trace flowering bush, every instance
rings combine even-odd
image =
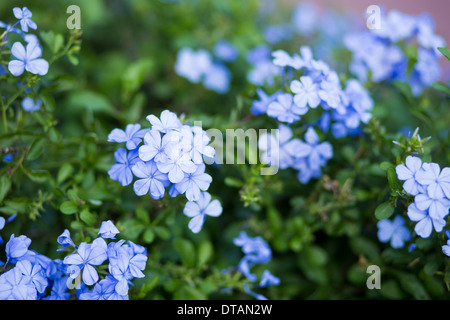
[[[101,1],[79,1],[79,17],[63,3],[47,0],[0,4],[0,154],[0,299],[57,299],[104,300],[129,299],[347,299],[363,298],[413,299],[446,298],[450,287],[450,229],[447,225],[450,203],[449,94],[447,67],[450,54],[443,37],[436,34],[433,18],[427,14],[410,15],[394,10],[381,13],[382,27],[372,29],[349,12],[316,7],[311,1],[292,6],[274,1]],[[371,289],[367,282],[372,264],[382,270],[380,289]],[[80,19],[81,28],[71,27],[73,19]]]

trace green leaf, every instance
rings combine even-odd
[[[201,291],[194,287],[189,286],[185,285],[175,292],[174,299],[175,300],[205,300],[208,298]]]
[[[446,84],[442,82],[434,82],[431,87],[436,90],[439,91],[440,91],[448,95],[450,95],[450,87]]]
[[[168,240],[170,237],[170,232],[167,228],[160,226],[156,226],[153,228],[156,235],[163,240]]]
[[[310,245],[310,246],[305,247],[305,254],[310,263],[317,266],[321,266],[325,264],[327,261],[327,255],[326,251],[322,248],[317,246]]]
[[[57,183],[60,184],[73,174],[74,170],[73,166],[70,163],[66,162],[64,163],[63,163],[58,172],[57,177]]]
[[[224,181],[225,185],[229,187],[240,188],[244,186],[244,182],[241,181],[235,178],[230,177],[226,177]]]
[[[155,235],[152,229],[150,228],[148,228],[144,231],[143,236],[143,241],[146,243],[152,243],[154,241]]]
[[[450,51],[448,47],[438,47],[438,49],[449,61],[450,59]]]
[[[440,260],[440,257],[435,256],[431,256],[426,259],[428,260],[424,267],[424,271],[426,274],[431,276],[435,274],[435,273],[439,268],[441,264],[442,260]]]
[[[0,178],[0,203],[2,202],[8,192],[11,187],[11,181],[6,175],[2,175]]]
[[[100,94],[93,91],[87,90],[78,90],[73,92],[69,97],[67,105],[69,109],[82,113],[83,110],[88,110],[95,113],[104,113],[113,115],[117,112],[114,107],[106,97]]]
[[[429,299],[429,296],[422,284],[414,275],[410,274],[398,273],[397,275],[400,281],[400,283],[404,290],[410,294],[416,299],[421,300]]]
[[[187,266],[188,267],[194,267],[195,265],[195,260],[196,256],[195,252],[195,248],[191,241],[181,238],[174,238],[173,243],[174,247],[179,254],[180,254],[183,265]]]
[[[281,216],[278,210],[272,207],[269,207],[267,211],[267,215],[268,221],[273,231],[278,232],[282,230],[283,223],[282,220]]]
[[[390,202],[391,201],[388,201],[381,204],[377,207],[375,211],[375,215],[378,220],[382,220],[387,219],[394,213],[394,208]]]
[[[128,100],[142,84],[146,76],[154,66],[153,60],[149,58],[144,58],[131,64],[125,71],[122,77],[123,95],[123,100]]]
[[[136,217],[140,220],[146,225],[147,225],[151,222],[150,221],[149,213],[145,210],[141,208],[137,208],[136,211]]]
[[[127,219],[122,223],[123,229],[121,232],[124,238],[129,239],[133,241],[136,240],[139,235],[143,232],[144,228],[145,228],[139,220],[135,219]]]
[[[27,160],[30,161],[37,159],[42,153],[47,145],[48,145],[48,140],[45,138],[39,138],[35,140],[34,140],[26,157]]]
[[[154,276],[147,282],[142,285],[136,297],[138,299],[144,299],[149,292],[155,288],[159,281],[159,278],[156,276]]]
[[[60,211],[65,214],[73,214],[77,212],[78,210],[78,208],[77,204],[71,201],[64,201],[60,206]]]
[[[80,213],[80,219],[88,225],[91,226],[93,226],[96,221],[97,218],[95,214],[90,212],[89,209],[85,208]]]
[[[394,164],[393,164],[390,162],[385,161],[380,164],[380,168],[383,170],[388,170],[389,168],[393,168],[395,167]]]
[[[39,183],[43,183],[47,181],[50,177],[50,173],[46,170],[25,170],[26,175],[33,181]]]
[[[360,237],[357,237],[351,238],[350,242],[350,246],[353,252],[357,255],[362,255],[368,258],[372,262],[376,262],[379,258],[380,253],[377,244],[367,238],[359,236]]]
[[[200,267],[204,265],[212,258],[214,251],[213,245],[212,245],[210,241],[204,241],[199,244],[198,249],[198,266]]]
[[[388,169],[387,170],[387,178],[390,186],[392,190],[396,190],[400,188],[399,183],[395,169],[393,167]]]

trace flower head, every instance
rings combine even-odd
[[[218,200],[211,200],[211,195],[207,192],[201,192],[199,198],[195,201],[189,201],[187,202],[183,211],[184,214],[191,219],[188,226],[193,233],[197,233],[201,230],[205,220],[206,216],[217,217],[221,215],[222,211],[222,206]]]
[[[123,186],[129,185],[133,179],[132,171],[132,167],[139,161],[137,149],[127,152],[127,150],[123,148],[119,148],[114,154],[114,157],[117,163],[112,165],[108,173],[111,179],[115,181],[119,181],[119,183]]]
[[[10,61],[8,67],[9,71],[15,76],[20,76],[25,70],[31,73],[36,74],[43,75],[47,74],[49,67],[49,63],[45,60],[40,58],[42,55],[42,50],[37,42],[32,42],[27,44],[26,48],[19,42],[15,42],[12,47],[11,52],[16,59]]]
[[[31,20],[32,14],[32,13],[27,7],[23,7],[22,9],[18,7],[14,7],[16,8],[13,8],[13,13],[16,18],[20,20],[20,22],[21,28],[23,32],[28,32],[28,28],[30,28],[36,30],[37,26],[35,22]]]
[[[400,216],[398,216],[392,221],[387,219],[381,220],[377,223],[378,231],[378,237],[381,242],[386,242],[390,241],[392,248],[400,248],[404,246],[404,242],[411,239],[411,234],[408,228],[404,225],[405,223],[404,219]]]

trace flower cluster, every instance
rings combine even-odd
[[[261,161],[266,164],[277,165],[281,169],[292,168],[299,171],[297,175],[300,182],[307,184],[311,178],[319,178],[322,174],[321,167],[325,165],[329,159],[333,157],[332,145],[328,142],[320,142],[317,134],[313,128],[309,127],[306,132],[303,140],[293,137],[292,131],[288,126],[280,124],[278,128],[276,135],[268,134],[262,134],[258,142],[260,150],[264,151],[261,157]]]
[[[380,241],[385,243],[389,241],[393,248],[401,248],[404,246],[405,242],[411,240],[411,234],[409,230],[405,225],[405,220],[401,216],[397,216],[391,221],[387,219],[381,220],[377,223],[378,231],[378,237]]]
[[[444,39],[434,33],[434,23],[432,17],[425,14],[413,16],[393,10],[384,15],[381,21],[381,28],[377,28],[347,35],[344,41],[346,46],[354,55],[349,69],[363,82],[369,80],[369,73],[372,81],[377,82],[388,80],[408,81],[415,97],[440,78],[441,72],[438,59],[441,55],[437,49],[445,45]],[[408,69],[408,63],[410,57],[417,60],[409,73]],[[414,53],[405,49],[409,46],[414,48]]]
[[[73,247],[75,252],[62,259],[51,259],[30,249],[31,239],[23,235],[16,237],[13,233],[5,247],[7,260],[0,272],[0,300],[67,300],[71,298],[70,289],[78,289],[76,293],[79,300],[107,300],[128,299],[128,289],[132,279],[144,277],[142,272],[145,268],[147,257],[145,248],[129,241],[125,245],[125,240],[121,240],[107,244],[105,239],[113,239],[119,232],[111,221],[104,221],[101,225],[97,238],[90,243],[83,242],[77,247],[73,242],[67,229],[58,237],[57,241],[62,247],[57,251],[62,251],[69,247]],[[107,270],[103,270],[106,275],[101,281],[96,267],[100,268],[108,260]],[[12,268],[6,269],[13,264]],[[88,286],[93,286],[91,290]]]
[[[208,51],[204,49],[200,49],[196,51],[191,48],[187,47],[182,48],[178,53],[175,65],[175,70],[177,74],[187,79],[191,82],[196,83],[202,82],[205,88],[220,93],[226,93],[229,89],[231,78],[231,74],[225,63],[233,62],[238,57],[238,50],[231,44],[224,40],[220,40],[213,49],[213,53],[216,59],[214,59],[212,54]]]
[[[406,193],[414,197],[414,202],[409,205],[407,214],[411,221],[417,222],[414,229],[417,235],[423,238],[428,238],[431,234],[433,229],[437,232],[441,232],[446,224],[445,217],[448,215],[450,207],[450,168],[446,167],[441,170],[439,164],[422,162],[420,158],[413,156],[408,156],[405,161],[405,164],[401,164],[396,167],[397,176],[399,180],[404,181],[403,188]]]
[[[133,278],[143,278],[144,274],[141,272],[145,269],[147,258],[146,248],[129,241],[125,245],[125,240],[121,240],[107,243],[104,239],[115,239],[115,235],[120,233],[110,220],[102,223],[98,234],[100,236],[90,243],[83,242],[76,248],[75,252],[64,258],[63,264],[67,266],[71,279],[81,278],[84,285],[80,287],[77,293],[80,300],[124,300],[128,299],[129,286]],[[97,270],[94,266],[102,266],[107,261],[109,262],[106,275],[104,279],[100,280]],[[64,246],[74,246],[67,231],[57,241]],[[87,286],[93,286],[91,289]]]
[[[251,268],[258,264],[266,264],[272,259],[272,252],[267,243],[260,237],[250,237],[242,230],[238,237],[233,239],[233,243],[237,246],[242,247],[242,251],[245,255],[241,260],[238,266],[238,270],[251,282],[257,282],[258,278],[256,274],[251,273]],[[265,270],[262,275],[258,284],[254,285],[254,287],[261,288],[273,285],[277,285],[280,283],[280,279],[272,275],[269,270]],[[259,300],[267,300],[265,297],[250,290],[249,284],[245,284],[245,291]]]
[[[314,59],[310,47],[300,47],[300,54],[290,55],[281,49],[272,53],[273,59],[270,63],[280,70],[285,82],[288,77],[290,92],[277,91],[269,96],[261,89],[257,89],[259,99],[252,103],[251,112],[256,115],[265,114],[284,124],[280,124],[279,128],[280,134],[276,137],[266,135],[260,138],[259,147],[266,152],[262,159],[266,163],[279,163],[279,168],[284,169],[291,166],[299,171],[299,179],[302,183],[306,183],[312,178],[317,178],[321,176],[321,168],[331,158],[333,154],[331,145],[327,142],[320,143],[318,134],[313,127],[315,125],[326,134],[330,129],[335,138],[342,138],[348,135],[357,135],[361,132],[360,128],[361,124],[367,124],[371,117],[373,102],[365,88],[356,79],[349,79],[344,89],[341,85],[338,74],[323,61]],[[288,125],[296,123],[312,110],[319,110],[319,105],[321,114],[314,122],[308,125],[304,142],[299,139],[290,140],[293,134]],[[300,74],[299,79],[293,79],[294,71]]]
[[[200,231],[206,215],[217,216],[221,214],[222,208],[217,200],[211,201],[211,196],[206,192],[212,181],[212,177],[205,172],[206,167],[202,157],[213,158],[215,154],[214,148],[209,146],[210,138],[201,127],[183,124],[175,113],[164,109],[159,119],[154,115],[149,115],[146,119],[151,123],[151,129],[141,129],[140,124],[128,124],[125,130],[117,129],[112,130],[108,137],[108,142],[124,143],[127,148],[120,148],[113,154],[117,163],[113,164],[108,172],[112,180],[119,181],[123,187],[133,183],[133,177],[137,178],[132,187],[137,196],[142,196],[148,194],[154,199],[159,199],[165,196],[166,187],[171,198],[183,193],[188,200],[184,212],[186,216],[193,218],[189,224],[189,228],[196,233]]]
[[[291,92],[283,93],[277,91],[271,101],[266,98],[266,103],[263,107],[260,100],[259,107],[254,108],[282,122],[290,124],[300,120],[307,112],[320,106],[324,112],[317,124],[325,133],[330,129],[335,137],[339,138],[359,133],[360,124],[370,121],[373,102],[365,88],[356,79],[349,79],[346,83],[345,89],[342,88],[338,74],[323,61],[314,59],[310,47],[300,47],[301,55],[295,54],[291,56],[283,50],[278,50],[272,53],[274,65],[281,67],[289,74]],[[302,72],[300,78],[292,80],[292,69]]]
[[[26,7],[20,8],[16,6],[13,10],[14,16],[19,20],[10,27],[4,24],[0,25],[6,29],[3,38],[4,42],[7,38],[8,34],[11,32],[19,34],[27,44],[26,47],[20,42],[16,42],[12,45],[11,52],[15,59],[12,59],[9,63],[8,68],[12,75],[17,77],[23,74],[25,70],[33,74],[45,75],[48,71],[49,66],[47,61],[41,58],[42,54],[42,49],[36,36],[31,34],[27,34],[30,28],[36,30],[37,26],[35,22],[31,20],[32,14],[30,10]],[[21,30],[14,27],[20,22]]]
[[[8,64],[8,70],[13,76],[18,77],[25,73],[25,71],[32,74],[41,75],[46,75],[48,72],[49,64],[46,60],[42,58],[42,48],[36,35],[29,33],[29,29],[37,30],[37,25],[32,19],[32,12],[26,7],[21,8],[15,7],[12,12],[17,20],[13,25],[8,25],[0,21],[0,28],[4,28],[5,31],[2,35],[2,42],[5,42],[11,49],[12,57]],[[42,100],[35,100],[32,96],[27,96],[22,103],[23,109],[28,112],[39,110],[42,103]],[[9,33],[19,34],[26,44],[18,41],[13,43],[12,46],[7,42]],[[20,29],[15,27],[20,23]],[[31,94],[30,90],[26,91]]]
[[[277,76],[281,75],[282,69],[272,63],[271,55],[271,51],[270,47],[265,44],[261,44],[252,49],[247,52],[246,57],[247,62],[250,64],[250,69],[247,74],[247,80],[251,83],[258,86],[263,86],[264,84],[273,85]]]

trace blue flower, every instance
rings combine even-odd
[[[71,239],[69,230],[65,229],[63,233],[57,238],[57,243],[63,246],[59,249],[56,251],[63,251],[66,247],[71,246],[75,248],[77,248]]]
[[[282,68],[281,68],[273,64],[273,62],[269,59],[260,61],[253,64],[253,68],[247,73],[247,78],[249,82],[255,85],[261,86],[265,84],[272,85],[274,84],[274,78],[281,74]]]
[[[201,191],[205,191],[209,188],[211,181],[212,183],[212,178],[209,174],[205,173],[205,164],[199,164],[195,172],[186,174],[183,179],[183,180],[175,184],[175,187],[179,194],[185,193],[186,197],[189,201],[196,201],[200,199]]]
[[[24,283],[31,284],[36,288],[37,292],[43,294],[48,284],[48,282],[42,268],[39,264],[33,264],[27,260],[18,261],[15,268],[17,268],[22,273],[23,281]]]
[[[103,221],[99,229],[98,234],[100,236],[105,239],[115,239],[115,236],[120,233],[116,226],[115,226],[111,220],[107,220],[109,221]]]
[[[34,74],[44,75],[48,73],[49,65],[46,60],[40,58],[42,54],[42,51],[39,44],[32,42],[27,45],[26,48],[19,42],[15,42],[12,47],[11,51],[12,55],[18,60],[11,60],[9,63],[8,68],[12,75],[16,76],[20,76],[26,70]]]
[[[204,87],[210,90],[220,93],[226,93],[229,89],[231,78],[231,73],[223,64],[219,63],[213,63],[210,67],[205,73],[204,77],[203,82]]]
[[[233,239],[233,243],[237,246],[242,247],[242,250],[246,257],[250,259],[253,263],[264,264],[271,260],[272,254],[271,250],[266,241],[263,240],[261,236],[253,237],[249,237],[245,231],[241,231],[238,237]]]
[[[97,283],[95,285],[92,290],[84,292],[79,296],[79,300],[128,300],[128,294],[120,295],[116,293],[115,288],[118,281],[109,275]]]
[[[248,294],[254,297],[255,299],[260,300],[269,300],[266,297],[260,294],[253,292],[250,288],[249,284],[247,283],[245,283],[244,286],[244,291]]]
[[[238,237],[233,239],[233,243],[237,246],[242,247],[242,251],[245,255],[241,260],[238,266],[239,271],[249,280],[254,283],[258,277],[249,270],[256,264],[264,264],[270,261],[272,254],[271,250],[267,243],[260,237],[249,237],[245,231],[241,231]]]
[[[144,161],[148,161],[153,160],[157,162],[163,162],[167,157],[164,152],[165,148],[171,141],[166,134],[162,139],[160,131],[152,129],[147,132],[144,137],[144,145],[139,147],[139,158]]]
[[[18,7],[16,7],[12,9],[15,17],[20,20],[20,22],[21,28],[23,32],[28,32],[28,28],[30,28],[36,30],[37,26],[35,22],[31,20],[32,14],[30,10],[26,7],[24,7],[21,9]]]
[[[445,46],[445,42],[444,38],[434,33],[434,27],[435,29],[433,18],[429,15],[425,14],[420,16],[417,22],[417,38],[418,42],[423,48],[428,49],[433,49],[439,55],[437,48]]]
[[[417,208],[424,211],[428,211],[431,218],[438,220],[443,218],[448,215],[450,207],[450,200],[443,198],[434,198],[427,194],[421,193],[417,195],[416,194],[414,202],[416,204]]]
[[[159,119],[154,115],[150,115],[145,118],[150,122],[152,126],[152,130],[160,131],[162,133],[167,133],[172,130],[176,130],[181,128],[182,125],[180,121],[175,113],[168,110],[163,110],[165,111],[162,111]]]
[[[378,231],[378,237],[381,242],[389,242],[393,248],[400,248],[404,246],[404,242],[411,240],[411,233],[405,225],[405,220],[400,216],[396,216],[393,221],[387,220],[389,219],[381,220],[377,223]]]
[[[396,10],[392,10],[388,12],[387,16],[383,16],[381,20],[381,28],[372,30],[376,35],[382,38],[386,38],[393,42],[397,42],[404,39],[410,38],[415,35],[417,28],[417,22],[414,16],[403,13]]]
[[[199,198],[195,201],[189,201],[187,202],[183,211],[184,215],[185,215],[191,219],[188,225],[189,229],[194,233],[200,232],[204,223],[206,216],[217,217],[221,215],[222,211],[222,206],[218,200],[211,200],[211,195],[207,192],[201,192]]]
[[[265,38],[269,43],[274,44],[278,43],[284,40],[288,40],[291,39],[293,34],[291,26],[288,24],[281,24],[277,25],[270,25],[265,28],[263,32]]]
[[[447,240],[447,244],[442,246],[442,250],[444,254],[450,257],[450,240]]]
[[[300,34],[305,36],[310,35],[317,30],[319,18],[318,20],[318,9],[316,5],[312,2],[300,2],[296,7],[293,12],[292,18],[292,22],[294,26],[296,31]]]
[[[69,278],[68,277],[65,277],[54,280],[50,294],[48,297],[45,297],[45,300],[69,300],[70,298],[70,293],[66,291],[68,290],[67,283]]]
[[[299,115],[305,114],[308,110],[308,108],[302,107],[294,103],[294,99],[292,95],[288,93],[282,93],[277,96],[276,100],[270,103],[268,107],[267,114],[271,117],[275,118],[281,122],[292,123],[301,119]]]
[[[188,153],[183,152],[183,146],[178,144],[166,148],[167,160],[166,162],[157,162],[157,168],[163,173],[168,173],[168,177],[171,183],[178,183],[182,181],[186,173],[192,173],[197,170],[197,166],[193,162],[190,157]]]
[[[282,50],[277,50],[273,52],[272,51],[273,63],[275,65],[281,67],[291,67],[295,69],[299,69],[304,66],[304,62],[298,55],[294,55],[292,58],[286,51]]]
[[[84,242],[79,245],[76,252],[64,258],[63,263],[72,267],[71,272],[71,278],[76,278],[82,269],[82,278],[83,282],[87,285],[92,285],[98,281],[99,277],[97,271],[94,267],[102,264],[107,258],[107,245],[105,241],[101,238],[97,238],[90,244]]]
[[[283,92],[279,91],[278,91],[271,95],[267,95],[262,89],[259,88],[256,90],[259,100],[257,100],[253,101],[250,112],[251,111],[254,115],[258,115],[266,113],[270,104],[276,100],[278,96]]]
[[[318,91],[318,95],[322,101],[326,103],[327,107],[334,109],[338,109],[340,113],[345,113],[343,102],[343,98],[344,94],[341,87],[337,74],[332,70],[320,83],[320,87]]]
[[[148,193],[154,199],[159,199],[164,196],[165,188],[170,184],[167,173],[164,173],[158,170],[157,164],[153,161],[149,161],[145,162],[139,161],[132,167],[132,171],[134,175],[138,178],[133,185],[133,189],[138,196],[142,196]]]
[[[422,184],[418,182],[416,178],[418,174],[422,169],[422,162],[420,158],[412,156],[408,156],[405,161],[405,164],[401,164],[397,165],[395,169],[399,180],[405,181],[403,185],[403,189],[410,195],[414,196],[424,191]]]
[[[291,130],[288,126],[280,124],[277,131],[275,135],[267,133],[262,134],[259,139],[258,144],[258,148],[262,151],[261,158],[261,162],[265,164],[274,165],[282,169],[285,169],[293,165],[293,158],[291,153],[293,148],[294,148],[295,140],[290,140],[293,135]]]
[[[280,283],[280,279],[271,274],[269,270],[265,270],[262,275],[261,278],[259,285],[261,287],[265,287],[275,285],[279,285]]]
[[[437,54],[433,50],[421,48],[418,48],[417,62],[414,66],[410,76],[409,81],[412,91],[413,95],[416,96],[420,95],[424,88],[431,86],[435,82],[439,80],[441,76],[441,68],[439,63]]]
[[[307,164],[310,170],[314,171],[320,169],[328,160],[332,158],[333,154],[332,147],[329,142],[324,142],[320,143],[318,135],[312,127],[310,127],[305,134],[305,143],[301,144],[300,143],[296,149],[297,158],[305,158]]]
[[[211,139],[207,133],[199,127],[194,126],[190,129],[194,135],[192,136],[188,133],[185,135],[193,139],[186,139],[188,142],[183,141],[184,144],[186,144],[186,149],[189,150],[190,148],[190,155],[193,162],[198,165],[203,163],[203,157],[214,158],[215,154],[215,149],[211,146],[207,145],[210,143]]]
[[[265,44],[262,44],[255,47],[247,52],[246,57],[247,62],[253,65],[257,65],[256,64],[261,62],[265,62],[269,59],[271,54],[271,50],[269,46]]]
[[[435,163],[424,163],[421,170],[416,173],[417,182],[426,187],[426,190],[429,196],[434,199],[437,199],[445,197],[450,200],[450,168],[446,167],[441,170],[439,164]]]
[[[430,236],[433,229],[437,232],[441,232],[446,224],[445,218],[432,218],[427,211],[421,210],[417,207],[415,203],[408,205],[407,214],[411,221],[417,222],[417,223],[414,229],[417,235],[423,238],[427,238]]]
[[[138,124],[128,124],[125,129],[125,131],[117,128],[112,130],[108,137],[108,142],[122,143],[126,143],[126,148],[129,150],[133,150],[137,148],[142,141],[142,139],[148,131],[147,129],[140,130],[142,125]]]
[[[123,186],[129,185],[133,181],[132,168],[139,161],[138,154],[138,149],[132,150],[127,153],[127,150],[123,148],[119,148],[114,154],[115,159],[118,164],[113,164],[108,172],[109,175],[112,180],[117,181]]]
[[[5,162],[12,162],[14,158],[13,157],[11,153],[6,154],[4,157],[3,155],[2,161]]]
[[[28,278],[24,276],[17,266],[0,275],[0,300],[36,300],[37,296],[37,292],[35,286],[30,282]]]
[[[178,53],[177,58],[175,65],[175,70],[177,74],[186,78],[193,83],[197,83],[201,81],[204,76],[209,70],[213,62],[210,53],[202,49],[195,51],[190,48],[186,47],[181,49]]]
[[[222,60],[227,62],[231,62],[235,60],[238,56],[238,51],[235,46],[234,46],[230,43],[228,41],[221,39],[223,40],[218,41],[214,47],[213,52],[218,58]]]
[[[27,97],[22,100],[22,104],[21,104],[24,111],[31,112],[39,110],[42,105],[42,101],[40,100],[35,101],[35,100],[29,97]]]
[[[29,247],[31,243],[31,239],[30,239],[24,235],[20,235],[19,237],[15,237],[13,233],[6,245],[5,250],[7,258],[7,261],[13,263],[18,259],[24,256],[28,251],[28,247]]]
[[[311,77],[307,76],[301,76],[300,81],[296,80],[292,81],[290,87],[292,91],[295,95],[294,96],[294,101],[296,105],[300,108],[304,108],[308,106],[311,108],[316,108],[320,104],[319,89],[317,85],[313,81]]]
[[[110,273],[114,278],[117,282],[115,285],[115,290],[118,294],[123,296],[128,294],[129,286],[129,280],[133,278],[133,277],[129,269],[130,258],[128,252],[120,251],[117,256],[113,263],[110,263],[108,268]]]

